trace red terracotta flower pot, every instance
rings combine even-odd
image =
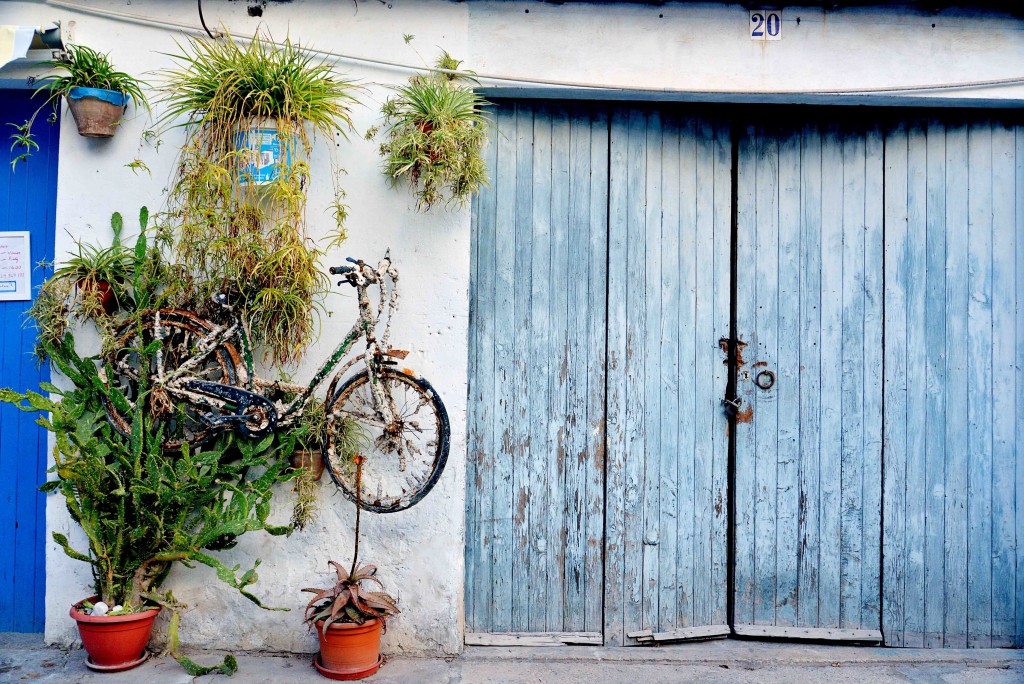
[[[380,645],[383,622],[377,619],[369,620],[362,625],[351,623],[333,623],[325,634],[323,627],[324,621],[319,621],[316,625],[320,641],[320,656],[316,662],[317,668],[323,675],[333,679],[359,679],[375,673],[381,664]]]
[[[87,284],[87,280],[78,280],[77,286],[84,294],[88,294],[95,297],[104,311],[108,316],[112,315],[116,310],[118,305],[111,284],[106,281],[100,280],[91,285]]]
[[[144,649],[150,638],[154,621],[160,611],[159,607],[128,615],[95,617],[82,612],[81,601],[71,607],[70,616],[76,621],[83,644],[89,656],[90,668],[108,670],[132,667],[142,662]],[[94,596],[86,600],[95,603],[100,597]]]

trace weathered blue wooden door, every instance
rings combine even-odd
[[[34,416],[7,406],[0,409],[0,539],[4,540],[0,558],[0,631],[32,632],[43,630],[45,573],[44,542],[45,525],[44,498],[37,488],[45,480],[47,433],[34,423]],[[26,231],[30,233],[31,265],[53,260],[59,126],[40,121],[36,128],[39,147],[28,161],[11,170],[9,145],[3,145],[4,162],[0,167],[0,231]],[[34,388],[49,377],[48,368],[36,366],[33,355],[35,329],[24,324],[29,301],[0,301],[0,386],[21,389]],[[31,91],[0,91],[0,122],[23,122],[38,107],[39,101],[30,102]],[[38,269],[32,269],[32,286],[39,286],[42,275]]]
[[[932,646],[1024,646],[1024,231],[1024,129],[1019,122],[965,114],[913,121],[905,116],[800,109],[697,115],[665,106],[550,106],[521,104],[500,105],[489,159],[496,179],[475,204],[470,339],[469,502],[467,517],[467,642],[472,643],[645,643],[726,634]],[[741,344],[733,364],[738,408],[732,433],[722,406],[729,370],[719,343],[732,332]]]
[[[738,366],[737,393],[742,402],[736,427],[735,498],[735,630],[750,636],[880,640],[879,596],[882,408],[882,226],[883,152],[880,128],[813,121],[746,126],[739,139],[737,197],[737,335],[743,346]]]
[[[610,210],[608,284],[608,418],[605,588],[606,634],[608,644],[632,644],[729,634],[727,608],[728,427],[721,403],[726,388],[727,368],[718,340],[729,333],[731,142],[728,123],[662,109],[623,108],[614,110],[611,119]]]
[[[470,391],[467,533],[467,643],[602,643],[604,505],[608,119],[604,108],[566,108],[512,103],[496,108],[496,127],[487,155],[495,180],[474,205],[473,272],[471,286]]]
[[[727,124],[650,108],[552,107],[519,103],[499,106],[489,160],[496,179],[474,205],[474,270],[471,288],[469,482],[467,525],[467,643],[635,643],[727,633],[727,429],[721,403],[727,372],[718,340],[729,323],[730,142]]]
[[[951,647],[1024,646],[1024,129],[1019,118],[956,114],[896,123],[885,137],[885,454],[883,628],[888,645]]]

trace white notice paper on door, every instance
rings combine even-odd
[[[29,231],[21,232],[0,232],[0,301],[6,301],[17,300],[26,301],[31,299],[30,256],[30,240]]]

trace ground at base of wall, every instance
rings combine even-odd
[[[371,683],[516,684],[521,682],[571,684],[613,684],[636,681],[657,684],[733,682],[773,684],[891,682],[965,682],[984,684],[1006,684],[1024,681],[1024,652],[1007,650],[934,650],[839,647],[728,641],[663,647],[654,649],[609,649],[578,647],[542,649],[472,648],[458,658],[396,658],[388,660],[377,675],[364,680]],[[310,655],[238,654],[239,673],[230,679],[219,675],[192,679],[170,658],[155,658],[132,671],[116,674],[94,674],[84,666],[84,651],[45,648],[40,638],[0,635],[0,682],[36,682],[40,681],[169,684],[232,682],[286,683],[301,681],[321,681],[313,669]],[[202,663],[219,661],[221,653],[190,653]]]

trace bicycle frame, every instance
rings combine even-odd
[[[234,407],[232,399],[223,395],[232,385],[209,384],[205,387],[188,387],[188,379],[179,384],[174,382],[174,376],[188,377],[188,372],[199,365],[222,343],[237,338],[243,360],[241,387],[235,386],[235,390],[241,389],[269,401],[264,390],[271,389],[295,392],[297,396],[286,404],[280,401],[272,402],[277,422],[286,425],[300,414],[301,410],[333,371],[337,370],[336,380],[362,359],[366,365],[378,410],[386,425],[396,409],[385,402],[376,389],[380,350],[377,345],[375,330],[384,314],[386,285],[378,272],[376,279],[367,280],[362,276],[349,280],[358,290],[359,317],[347,334],[316,372],[308,385],[303,386],[263,380],[257,375],[248,326],[241,317],[236,316],[231,323],[214,331],[202,340],[200,353],[172,371],[169,382],[162,364],[162,354],[158,351],[158,372],[163,384],[191,401],[221,410]],[[367,292],[368,286],[375,283],[381,287],[381,309],[375,317]],[[339,368],[338,365],[359,339],[364,337],[368,340],[366,352],[353,358]],[[390,273],[397,283],[397,275],[390,267],[390,261],[385,257],[380,273]],[[388,316],[393,310],[395,294],[393,290]],[[358,262],[358,269],[364,268],[362,262]]]

